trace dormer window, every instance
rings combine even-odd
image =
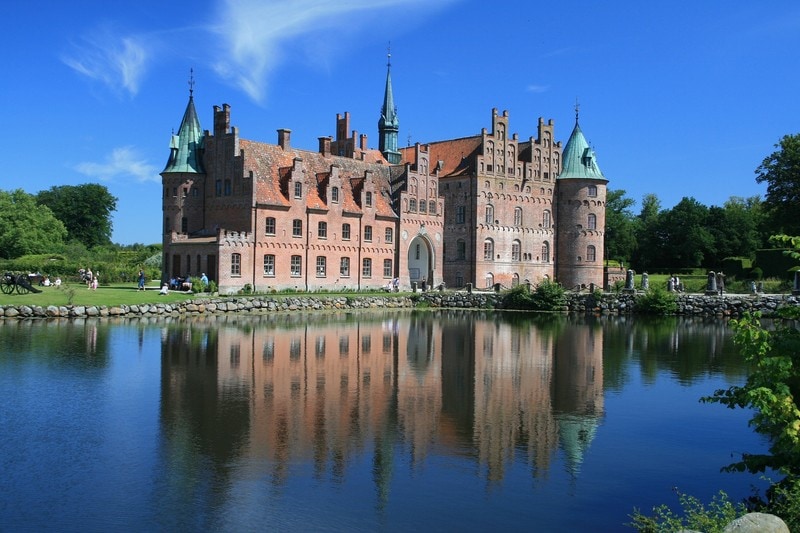
[[[300,182],[295,182],[294,185],[294,198],[298,199],[302,198],[302,183]]]
[[[334,186],[331,190],[331,200],[334,204],[339,202],[339,188]]]
[[[373,201],[373,197],[372,192],[366,192],[365,195],[365,205],[368,207],[372,207]]]

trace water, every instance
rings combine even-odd
[[[673,487],[708,501],[721,488],[737,500],[764,482],[749,475],[719,473],[742,452],[762,452],[766,445],[746,427],[750,413],[699,403],[699,397],[744,381],[747,373],[724,323],[717,320],[537,317],[466,312],[375,312],[151,320],[10,321],[0,325],[0,531],[280,530],[285,531],[623,531],[635,506],[645,510],[662,503],[677,505]]]

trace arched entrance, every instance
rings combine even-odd
[[[409,282],[412,284],[416,282],[419,287],[422,287],[423,279],[429,289],[437,281],[433,279],[433,250],[431,244],[424,235],[417,235],[410,243],[408,251],[408,270]]]

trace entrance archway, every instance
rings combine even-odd
[[[424,279],[429,288],[435,281],[433,278],[433,253],[431,245],[424,236],[418,235],[411,241],[408,251],[408,270],[409,282],[412,284],[416,282],[421,288]]]

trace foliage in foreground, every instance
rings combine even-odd
[[[544,311],[557,311],[562,309],[566,301],[565,294],[565,290],[558,284],[549,280],[544,280],[536,286],[533,291],[530,292],[527,285],[520,285],[514,288],[505,295],[503,301],[503,307],[506,309],[525,310]]]
[[[637,312],[642,314],[659,315],[668,315],[675,314],[678,308],[677,303],[677,297],[676,293],[671,293],[667,291],[659,285],[651,285],[651,287],[643,294],[637,296],[635,300]]]
[[[722,532],[727,525],[732,521],[748,512],[746,506],[742,503],[733,504],[722,490],[712,498],[712,502],[707,507],[695,497],[680,492],[676,490],[682,510],[682,514],[676,514],[666,505],[661,505],[653,508],[653,516],[645,516],[637,508],[631,516],[632,521],[629,526],[646,533],[671,533],[685,530],[700,531],[707,533]]]

